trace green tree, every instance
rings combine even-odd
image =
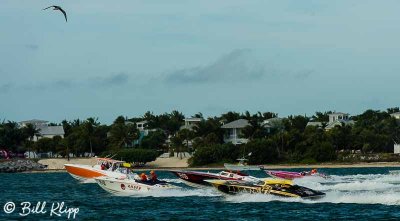
[[[113,125],[111,126],[110,133],[110,143],[112,147],[117,149],[125,147],[132,147],[133,145],[134,140],[138,139],[139,135],[139,131],[136,129],[136,125],[133,123],[125,123],[125,119],[121,116],[115,120]]]
[[[141,142],[140,147],[146,149],[159,149],[163,147],[165,142],[167,138],[164,132],[160,130],[155,130],[157,131],[152,131],[146,136],[145,136]]]
[[[136,166],[142,166],[148,162],[154,161],[158,156],[159,155],[156,150],[144,149],[134,149],[130,148],[132,149],[124,149],[119,151],[116,156],[117,159],[121,159],[127,162],[133,163]]]

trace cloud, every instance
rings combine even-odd
[[[307,70],[303,70],[299,71],[293,75],[296,79],[303,80],[310,78],[314,73],[314,70],[310,69],[305,69]]]
[[[101,78],[97,78],[93,80],[93,82],[95,85],[102,86],[115,86],[122,85],[127,83],[129,79],[129,75],[128,75],[125,73],[118,73],[120,74],[115,74],[107,77]]]
[[[27,44],[26,43],[25,48],[32,50],[34,50],[34,51],[39,49],[39,45],[35,44]]]
[[[1,93],[5,93],[11,90],[14,85],[11,83],[8,83],[0,85],[0,95]]]
[[[264,65],[257,63],[252,57],[251,49],[237,49],[221,57],[214,62],[208,65],[179,69],[167,74],[165,80],[170,83],[199,83],[222,82],[228,82],[251,81],[257,80],[263,77],[267,73]]]
[[[178,69],[167,74],[165,81],[169,83],[190,83],[194,84],[209,83],[221,83],[244,82],[268,80],[269,81],[290,80],[302,80],[307,79],[313,75],[314,71],[313,69],[303,69],[291,70],[283,68],[278,68],[266,61],[261,61],[254,55],[250,49],[237,49],[221,57],[214,62],[208,65]]]
[[[103,87],[101,88],[117,86],[125,84],[129,81],[129,75],[122,73],[118,73],[120,74],[115,74],[104,77],[89,78],[80,80],[65,79],[55,80],[48,81],[35,83],[20,85],[16,85],[16,87],[28,90],[40,91],[45,90],[61,89],[82,88],[92,88]],[[7,92],[11,87],[15,86],[11,84],[6,84],[4,85],[0,85],[0,90]]]

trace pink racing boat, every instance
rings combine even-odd
[[[293,180],[292,179],[302,178],[306,176],[317,176],[325,178],[328,178],[328,176],[322,173],[318,173],[316,170],[310,171],[297,172],[283,171],[265,170],[266,173],[271,176],[277,178]]]

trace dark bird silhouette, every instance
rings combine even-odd
[[[59,6],[58,6],[52,5],[54,6],[49,6],[49,7],[42,9],[45,10],[46,10],[50,8],[53,8],[53,10],[58,10],[62,12],[65,18],[65,19],[67,23],[67,15],[65,11]]]

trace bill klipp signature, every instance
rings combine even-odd
[[[3,209],[6,214],[10,214],[16,212],[21,216],[25,217],[34,214],[38,214],[49,215],[50,217],[55,216],[59,217],[64,216],[66,216],[69,220],[70,218],[75,219],[77,215],[79,212],[79,208],[69,207],[68,208],[64,202],[54,202],[50,204],[49,202],[49,205],[46,201],[40,202],[40,201],[35,204],[36,203],[26,202],[22,202],[20,203],[20,207],[16,207],[15,203],[13,202],[8,202],[4,204]]]

